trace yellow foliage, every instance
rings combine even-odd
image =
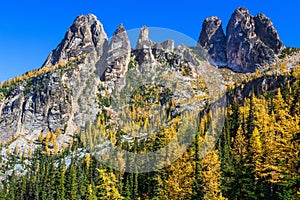
[[[218,150],[212,150],[212,151],[208,153],[208,155],[201,160],[202,172],[202,185],[204,194],[204,198],[205,200],[218,199],[223,199],[220,187],[221,185],[221,170],[220,172],[221,165],[220,161],[218,157]]]
[[[98,191],[98,195],[96,195],[100,197],[100,199],[115,200],[120,200],[124,198],[120,195],[120,194],[117,188],[117,184],[118,182],[113,172],[108,172],[108,171],[104,169],[97,169],[97,170],[99,173],[98,181],[98,185],[96,187]]]

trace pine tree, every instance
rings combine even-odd
[[[96,192],[95,193],[96,188],[95,188],[94,184],[89,184],[87,189],[87,193],[85,199],[88,200],[95,200],[97,199]]]
[[[193,185],[193,193],[192,198],[195,199],[201,199],[203,198],[202,181],[201,174],[202,172],[200,154],[200,146],[203,140],[203,139],[201,136],[201,135],[200,131],[198,131],[195,138],[194,146],[194,157],[195,177]]]
[[[226,199],[222,196],[221,187],[221,180],[220,161],[218,155],[218,150],[212,150],[212,151],[208,153],[208,155],[201,160],[202,173],[202,177],[203,183],[202,185],[204,194],[204,199],[210,200],[211,199]]]
[[[96,189],[97,187],[97,196],[99,199],[108,200],[119,200],[124,198],[120,195],[120,194],[117,188],[117,180],[115,176],[112,172],[108,172],[107,170],[103,169],[97,169],[97,170],[99,174]]]
[[[249,199],[253,197],[251,190],[251,184],[253,184],[251,181],[251,173],[248,165],[247,164],[248,153],[247,148],[247,142],[245,134],[242,128],[242,126],[240,126],[237,131],[236,135],[233,142],[233,147],[231,151],[231,153],[233,160],[233,164],[234,168],[233,173],[233,181],[227,196],[230,199]]]
[[[77,179],[77,175],[75,165],[74,163],[71,163],[70,168],[68,172],[67,179],[66,178],[67,184],[67,191],[66,189],[67,195],[67,199],[73,200],[77,199],[78,184]]]
[[[189,157],[188,153],[184,153],[184,155],[179,159],[168,167],[167,166],[166,173],[168,174],[166,178],[163,182],[164,190],[161,192],[166,195],[168,199],[191,199],[192,197],[193,191],[193,187],[192,186],[194,182],[194,178],[193,174],[194,170],[193,166],[191,162],[189,162]]]

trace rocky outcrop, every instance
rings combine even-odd
[[[160,44],[165,51],[168,52],[172,52],[174,49],[174,40],[167,40],[161,43]]]
[[[256,34],[255,31],[255,22],[253,16],[249,14],[248,9],[240,7],[232,15],[229,21],[226,32],[227,38],[227,51],[228,67],[235,71],[242,72],[253,72],[257,67],[262,66],[266,63],[271,63],[275,62],[275,55],[273,50],[264,44]]]
[[[198,41],[198,45],[204,50],[205,57],[214,65],[219,66],[226,66],[227,64],[226,49],[226,37],[223,30],[222,26],[222,22],[218,17],[214,16],[205,19],[202,25],[202,30],[199,37]]]
[[[161,52],[162,46],[156,43],[149,39],[149,29],[145,26],[143,26],[140,31],[139,37],[137,42],[135,50],[133,52],[139,65],[140,70],[142,71],[146,69],[152,69],[156,67],[157,63],[155,57],[155,55],[157,55]]]
[[[107,52],[106,63],[106,68],[103,74],[101,80],[106,81],[114,82],[117,86],[119,88],[125,85],[125,73],[127,72],[130,59],[131,48],[129,39],[127,35],[126,31],[123,25],[121,24],[118,28],[113,35]]]
[[[179,44],[174,50],[174,64],[176,67],[189,66],[197,66],[198,64],[198,63],[195,58],[195,55],[192,53],[191,53],[190,49],[182,44]]]
[[[136,48],[132,50],[132,55],[133,53],[134,59],[138,65],[139,71],[144,72],[153,71],[159,66],[167,67],[171,66],[172,69],[182,70],[182,68],[188,68],[191,66],[195,66],[198,64],[193,53],[192,54],[191,49],[181,44],[174,48],[174,40],[167,40],[160,43],[157,43],[149,39],[149,29],[145,26],[141,28],[139,37],[137,43]],[[196,48],[195,51],[199,51]]]
[[[255,25],[255,32],[262,42],[273,50],[276,54],[280,53],[280,52],[283,48],[284,47],[282,41],[281,41],[277,32],[277,31],[273,25],[272,21],[266,16],[263,14],[258,14],[258,15],[254,17]]]
[[[226,30],[226,39],[223,32],[221,20],[216,17],[212,17],[205,19],[202,26],[202,30],[199,39],[198,44],[201,48],[203,56],[212,64],[216,66],[226,66],[237,72],[254,72],[258,67],[263,68],[267,64],[273,64],[276,60],[276,55],[283,49],[283,45],[274,26],[269,18],[262,14],[258,14],[256,17],[252,16],[246,8],[240,7],[234,11],[228,23]]]
[[[136,49],[145,49],[152,48],[152,47],[155,43],[149,39],[149,31],[148,27],[144,26],[143,26],[140,31],[139,37],[137,42],[135,50]]]
[[[45,62],[43,66],[49,66],[54,65],[59,62],[65,63],[71,59],[69,58],[75,58],[79,56],[79,55],[83,55],[88,53],[92,53],[96,58],[102,55],[105,48],[107,48],[107,40],[108,42],[107,36],[104,30],[103,26],[94,15],[90,14],[85,16],[83,15],[77,17],[65,35],[64,39],[62,41],[55,50],[51,52],[51,53]]]

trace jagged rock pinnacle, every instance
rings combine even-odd
[[[284,48],[283,44],[278,35],[277,31],[273,25],[272,21],[265,15],[263,14],[258,14],[258,15],[254,17],[255,25],[255,31],[259,38],[268,46],[277,54]]]
[[[247,9],[243,7],[238,7],[233,13],[226,28],[226,37],[223,32],[221,20],[217,17],[209,17],[203,22],[202,29],[198,42],[198,44],[204,55],[211,64],[218,66],[226,66],[237,72],[254,72],[259,67],[263,67],[267,64],[273,64],[276,60],[276,54],[280,53],[283,47],[283,45],[274,26],[269,18],[262,14],[260,14],[255,17],[251,15]]]
[[[222,26],[222,22],[218,17],[214,16],[207,18],[203,22],[202,26],[202,30],[199,37],[198,44],[199,46],[203,48],[206,53],[207,56],[204,56],[213,64],[217,66],[226,66],[227,64],[226,51],[226,37],[223,30]]]
[[[143,49],[150,48],[154,45],[154,41],[153,43],[149,38],[149,29],[145,26],[144,25],[141,29],[139,37],[136,45],[136,49]]]
[[[91,53],[95,55],[95,57],[99,57],[103,54],[103,50],[104,46],[107,46],[107,36],[104,30],[103,26],[96,16],[92,14],[87,15],[81,15],[77,17],[65,35],[64,39],[62,41],[55,50],[53,50],[45,62],[43,66],[49,66],[57,64],[59,62],[67,62],[70,58],[79,56],[87,53]]]
[[[125,74],[128,68],[128,64],[130,60],[131,45],[126,31],[123,25],[124,24],[120,24],[118,28],[114,33],[112,37],[111,41],[109,45],[107,54],[105,66],[105,70],[103,75],[101,75],[101,79],[104,81],[108,81],[115,82],[118,88],[122,87],[125,83]]]
[[[227,26],[227,51],[228,67],[236,71],[241,72],[254,72],[257,67],[263,67],[266,63],[270,64],[275,62],[275,58],[276,56],[272,46],[270,46],[262,40],[256,32],[258,26],[255,22],[254,18],[249,12],[246,8],[241,7],[235,10],[231,17]],[[259,29],[263,29],[258,32],[264,32],[268,27],[264,26],[259,26]]]

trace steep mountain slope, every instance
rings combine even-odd
[[[98,114],[103,112],[103,106],[98,105],[99,91],[104,90],[109,97],[116,88],[119,92],[126,84],[126,74],[129,68],[137,68],[137,74],[142,73],[149,75],[144,78],[149,79],[155,77],[156,69],[163,70],[166,76],[173,71],[179,71],[176,79],[181,76],[190,76],[190,80],[202,78],[206,79],[208,90],[201,92],[207,93],[211,86],[234,85],[241,75],[232,73],[226,70],[215,73],[227,76],[225,81],[220,77],[208,78],[207,71],[219,70],[211,67],[209,63],[219,66],[227,66],[235,71],[246,72],[252,72],[259,66],[275,61],[276,54],[280,52],[283,46],[272,23],[266,16],[261,14],[254,17],[244,8],[238,8],[232,15],[227,27],[226,36],[223,32],[220,19],[216,17],[207,18],[204,22],[199,39],[199,48],[190,48],[180,45],[174,48],[174,41],[168,40],[160,44],[149,39],[149,31],[147,27],[142,28],[135,49],[131,49],[129,40],[124,25],[120,25],[113,35],[109,44],[103,26],[94,15],[78,16],[67,32],[63,40],[49,55],[42,68],[25,74],[1,85],[0,94],[0,130],[1,134],[0,141],[4,144],[9,144],[9,148],[14,149],[17,145],[23,151],[39,146],[38,139],[46,136],[48,132],[56,133],[58,149],[67,144],[79,129],[85,129],[87,124],[95,121]],[[203,60],[202,56],[208,59],[208,62]]]

